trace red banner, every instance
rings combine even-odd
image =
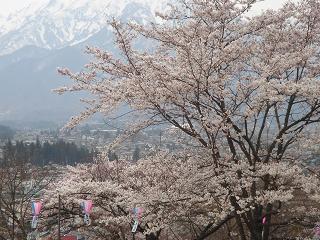
[[[62,239],[60,240],[77,240],[77,236],[64,236],[60,238]]]

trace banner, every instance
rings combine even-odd
[[[134,219],[134,223],[132,229],[132,233],[135,233],[139,224],[139,219],[142,217],[143,209],[139,207],[135,207],[133,210]]]
[[[40,214],[42,206],[42,202],[38,201],[40,202],[33,201],[31,205],[32,209],[32,213],[33,217],[32,219],[31,226],[32,229],[36,229],[37,227],[38,221],[38,217]]]
[[[84,200],[80,205],[83,213],[84,215],[84,222],[86,225],[90,225],[91,224],[90,215],[91,211],[92,213],[93,205],[93,201],[91,200]]]

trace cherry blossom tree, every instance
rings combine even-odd
[[[73,73],[67,69],[59,69],[60,73],[74,80],[74,85],[57,89],[58,93],[84,91],[90,92],[94,99],[83,100],[88,110],[71,120],[67,127],[71,128],[98,112],[108,115],[115,112],[123,104],[130,106],[133,121],[125,135],[131,135],[148,126],[166,123],[186,147],[184,151],[172,153],[158,153],[133,165],[122,166],[111,179],[105,178],[111,163],[96,164],[94,174],[100,174],[102,178],[88,177],[86,181],[80,167],[70,172],[67,178],[75,177],[77,184],[67,181],[59,191],[67,196],[70,191],[91,191],[100,205],[100,214],[96,221],[102,230],[112,225],[122,239],[126,239],[132,220],[130,209],[138,205],[146,210],[138,231],[157,239],[162,234],[172,239],[205,239],[218,233],[221,239],[268,239],[278,234],[277,230],[284,226],[289,233],[292,225],[311,229],[320,216],[311,209],[320,200],[318,175],[306,166],[306,162],[310,157],[314,146],[318,144],[317,129],[320,118],[319,50],[320,38],[320,0],[302,0],[297,3],[288,3],[278,10],[270,10],[250,18],[247,13],[256,1],[252,0],[178,0],[168,13],[158,14],[162,21],[144,26],[134,23],[123,24],[115,20],[111,21],[115,36],[115,42],[121,53],[117,56],[98,48],[90,47],[86,50],[96,58],[86,66],[87,72]],[[310,202],[310,207],[298,208],[297,202],[304,194],[303,202]],[[145,49],[136,49],[136,41],[145,41]],[[104,206],[112,206],[104,211],[110,215],[101,214]],[[115,143],[122,142],[120,137]],[[313,215],[307,216],[309,210]]]
[[[40,201],[42,193],[48,186],[53,177],[54,168],[40,168],[32,165],[27,157],[19,154],[14,150],[12,149],[12,145],[7,145],[4,152],[5,152],[3,159],[0,159],[1,166],[0,169],[0,176],[1,180],[0,185],[0,239],[27,239],[28,234],[32,232],[31,226],[32,216],[32,210],[31,205],[33,201]]]

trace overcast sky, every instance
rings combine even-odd
[[[37,2],[46,1],[44,0],[0,0],[0,14],[3,15],[7,15],[10,13],[23,8],[24,7],[32,3]],[[273,8],[277,8],[281,6],[285,1],[286,0],[266,0],[263,2],[258,3],[256,9],[255,7],[255,11],[259,11],[261,9]],[[154,0],[156,1],[158,0]]]
[[[0,14],[5,15],[11,12],[13,12],[22,8],[26,6],[32,2],[32,0],[0,0]],[[40,1],[42,0],[37,0]]]

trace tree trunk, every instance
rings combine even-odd
[[[253,219],[251,231],[251,235],[250,239],[253,240],[262,240],[263,227],[262,222],[262,213],[263,207],[261,206],[256,206],[256,207],[253,211]]]
[[[153,233],[146,235],[146,240],[158,240],[158,237]]]
[[[161,231],[160,229],[159,231],[156,232],[158,233],[153,233],[146,235],[146,240],[159,240],[160,235]]]
[[[266,211],[266,222],[264,226],[263,236],[263,240],[268,240],[269,238],[270,230],[271,220],[272,204],[269,203],[267,206]]]
[[[237,226],[238,226],[240,237],[241,240],[245,240],[247,239],[246,236],[245,232],[241,219],[240,215],[237,214],[237,212],[234,213],[236,214],[235,217]],[[236,198],[233,196],[231,196],[230,199],[230,201],[232,205],[235,209],[236,211],[240,209],[238,203],[237,205]]]

